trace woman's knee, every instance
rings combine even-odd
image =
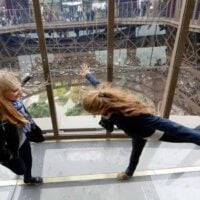
[[[24,175],[26,171],[27,170],[25,165],[23,164],[21,165],[19,165],[11,168],[12,171],[18,175]]]
[[[13,170],[14,173],[18,175],[24,175],[25,174],[25,170],[23,169],[19,169],[17,170]]]
[[[25,173],[27,169],[27,168],[23,160],[21,159],[15,159],[11,160],[7,165],[4,165],[16,174],[19,175],[21,175],[25,174]]]

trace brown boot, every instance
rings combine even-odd
[[[121,172],[117,174],[117,179],[120,180],[127,180],[131,178],[132,176],[127,175],[126,172]]]

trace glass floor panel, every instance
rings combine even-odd
[[[128,181],[119,181],[115,178],[117,172],[124,171],[128,165],[131,148],[131,139],[114,139],[112,140],[101,139],[97,140],[49,141],[39,144],[32,144],[33,160],[33,176],[42,176],[44,179],[44,184],[39,186],[28,186],[24,185],[21,176],[17,176],[3,166],[0,166],[0,199],[4,200],[24,200],[28,199],[39,200],[44,200],[48,199],[57,200],[65,199],[70,200],[85,200],[83,199],[92,200],[123,199],[127,200],[131,199],[158,200],[156,199],[167,200],[189,200],[187,199],[199,200],[200,194],[200,160],[199,147],[192,144],[182,144],[161,142],[151,141],[146,144],[136,171],[134,177]]]

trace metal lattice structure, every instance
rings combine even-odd
[[[114,49],[120,51],[126,49],[125,61],[123,65],[114,63],[114,78],[122,85],[120,81],[126,79],[129,88],[139,93],[142,93],[154,103],[155,107],[159,110],[162,99],[168,68],[175,41],[177,29],[176,16],[171,14],[169,16],[169,10],[172,6],[172,0],[165,3],[152,12],[150,8],[142,16],[138,15],[138,8],[132,5],[128,11],[129,4],[120,3],[117,18],[115,19],[114,32]],[[49,62],[53,83],[62,80],[63,85],[81,85],[86,83],[79,76],[79,64],[86,61],[93,67],[99,77],[105,77],[106,69],[106,62],[97,52],[107,51],[107,22],[105,10],[96,11],[94,19],[81,18],[77,20],[73,18],[68,21],[62,19],[56,12],[59,8],[57,4],[55,8],[51,5],[44,8],[51,19],[44,18],[44,31],[47,50],[50,57]],[[6,10],[2,11],[7,18],[6,25],[0,28],[0,48],[1,68],[9,68],[15,71],[21,71],[22,74],[29,70],[33,75],[33,80],[27,86],[33,93],[37,93],[45,89],[43,82],[43,73],[39,47],[39,42],[34,21],[34,12],[31,6],[24,9]],[[175,104],[182,107],[186,113],[199,114],[200,110],[199,97],[198,93],[200,77],[198,72],[200,60],[200,26],[199,19],[195,16],[190,28],[182,62],[182,69],[180,74],[176,92]],[[136,55],[137,50],[143,48],[152,48],[152,55],[155,47],[166,47],[166,62],[163,64],[159,58],[154,62],[149,58],[149,65],[143,66]],[[144,28],[154,30],[149,34],[136,34]],[[15,20],[8,22],[12,15]],[[21,70],[24,65],[27,65],[26,69]],[[183,107],[184,102],[188,105]],[[190,91],[190,87],[195,89]],[[21,18],[26,16],[26,19]]]

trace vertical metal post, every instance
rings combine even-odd
[[[153,11],[152,17],[157,17],[159,10],[159,5],[160,5],[158,0],[154,0],[156,1],[152,1]]]
[[[46,45],[45,39],[43,26],[39,0],[34,0],[33,3],[34,10],[38,36],[39,42],[40,51],[42,59],[42,63],[45,81],[47,82],[46,88],[47,92],[48,99],[50,107],[51,118],[53,127],[54,135],[57,136],[58,136],[58,131],[59,133],[58,126],[56,112],[54,99],[53,95],[53,91],[51,79],[50,70],[48,62],[48,59]]]
[[[108,46],[107,53],[107,81],[112,82],[113,76],[113,62],[114,46],[114,16],[115,4],[115,0],[108,0],[108,18],[107,35],[107,42]]]
[[[153,43],[151,53],[149,66],[153,65],[152,64],[153,53],[155,45],[156,38],[157,30],[158,25],[156,23],[155,28],[155,29],[153,37],[154,37],[153,41],[154,45]]]
[[[193,15],[193,19],[194,21],[196,17],[196,13],[200,11],[197,9],[198,7],[199,2],[197,1],[196,1],[194,10]],[[199,16],[199,15],[198,14],[198,16]]]
[[[63,0],[60,0],[60,9],[62,13],[63,11]]]
[[[173,99],[177,82],[179,72],[183,54],[184,52],[186,39],[187,37],[188,30],[194,7],[195,0],[184,0],[182,6],[179,23],[178,26],[176,37],[173,51],[170,64],[168,75],[165,88],[162,104],[161,111],[162,116],[168,118],[170,114],[171,106],[172,108]]]
[[[178,20],[180,16],[180,12],[181,8],[182,0],[177,0],[176,2],[175,11],[175,15],[174,16],[175,20]]]

